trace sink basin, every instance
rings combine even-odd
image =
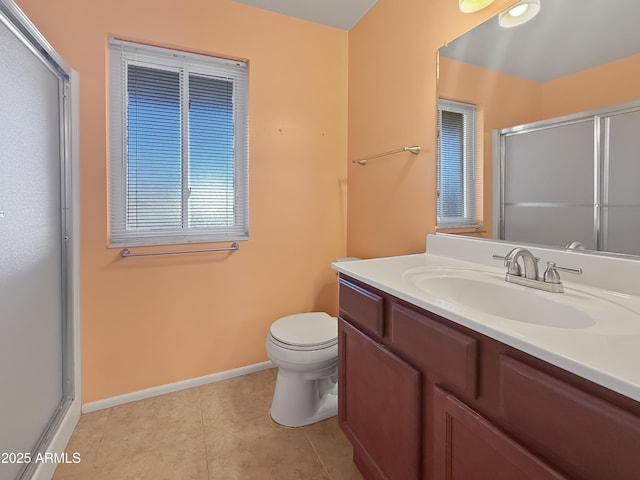
[[[502,275],[485,271],[451,267],[422,267],[405,271],[403,279],[441,304],[454,309],[465,309],[514,321],[540,326],[567,329],[583,329],[595,326],[596,321],[587,308],[581,308],[580,302],[586,300],[595,301],[590,295],[575,293],[549,293],[518,285],[507,283]]]

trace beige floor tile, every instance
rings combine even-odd
[[[275,376],[271,370],[266,370],[206,385],[200,388],[203,417],[206,429],[208,423],[217,421],[223,417],[234,421],[240,421],[266,415],[269,411],[275,385]]]
[[[106,450],[100,464],[94,465],[88,480],[209,480],[204,443],[202,436],[194,438],[186,434],[180,434],[175,437],[173,443],[151,444],[144,448],[136,448],[120,457],[110,455]]]
[[[80,478],[75,476],[82,474],[94,463],[99,446],[104,434],[110,410],[110,408],[82,415],[81,416],[68,444],[66,451],[72,459],[74,453],[80,454],[80,462],[76,464],[71,463],[67,464],[60,464],[57,468],[52,480],[60,480]],[[87,476],[84,478],[91,478]]]
[[[66,452],[80,452],[82,461],[76,465],[60,465],[53,480],[362,480],[351,459],[351,447],[338,427],[335,418],[306,427],[293,429],[279,426],[269,418],[269,410],[275,384],[276,370],[272,369],[200,387],[127,404],[82,416]]]
[[[238,423],[227,421],[220,427],[207,431],[206,436],[208,465],[210,480],[247,480],[251,479],[304,480],[330,480],[326,472],[301,429],[292,429],[279,426],[265,414],[246,421]]]
[[[338,425],[337,416],[302,428],[311,443],[332,480],[362,480],[363,478],[352,459],[352,447],[350,443],[343,434]]]
[[[98,464],[94,463],[75,465],[63,471],[59,476],[57,472],[53,480],[209,480],[203,442],[194,443],[187,441],[179,441],[174,444],[161,447],[154,447],[147,450],[138,450],[134,453],[122,458],[115,458],[111,461]]]
[[[200,407],[200,393],[198,389],[189,389],[131,403],[112,408],[108,420],[103,438],[98,452],[97,459],[98,464],[111,462],[115,459],[125,458],[142,452],[146,452],[156,447],[164,447],[168,445],[174,445],[182,440],[191,439],[203,441],[202,417]]]
[[[78,480],[84,478],[88,480],[139,480],[148,479],[161,480],[165,479],[208,480],[199,390],[190,389],[153,398],[130,403],[110,409],[100,444],[93,458],[76,466],[68,466],[55,480]]]

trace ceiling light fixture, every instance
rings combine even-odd
[[[459,0],[459,10],[465,13],[470,13],[478,11],[486,7],[491,4],[495,0]]]
[[[541,7],[540,4],[540,0],[521,0],[513,6],[499,14],[499,23],[501,27],[509,28],[521,25],[535,17],[539,12]]]

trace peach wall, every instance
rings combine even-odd
[[[485,10],[472,14],[461,14],[456,1],[392,0],[378,0],[375,6],[349,33],[349,135],[348,160],[413,144],[422,145],[422,152],[417,156],[405,153],[373,160],[365,167],[349,163],[349,178],[347,244],[349,256],[375,257],[424,251],[425,234],[435,230],[436,218],[435,195],[436,149],[436,53],[438,48],[491,17],[513,2],[506,0],[498,0]]]
[[[324,310],[335,315],[337,307],[336,279],[329,262],[346,254],[347,32],[299,20],[225,0],[112,0],[99,2],[80,0],[17,0],[18,4],[81,78],[81,189],[82,363],[83,403],[265,361],[264,343],[270,323],[280,316],[301,311]],[[107,249],[107,40],[109,36],[250,60],[250,240],[241,243],[239,252],[180,255],[121,259],[118,249]]]
[[[640,53],[632,56],[608,63],[551,81],[541,83],[505,74],[444,58],[440,58],[438,90],[440,97],[477,104],[484,111],[485,129],[485,136],[496,128],[505,128],[521,124],[580,112],[639,99],[640,89],[634,79],[640,75]]]
[[[550,118],[593,109],[625,102],[640,99],[640,90],[637,79],[640,74],[640,53],[632,56],[612,62],[552,81],[546,82],[543,86],[542,98],[543,118]]]

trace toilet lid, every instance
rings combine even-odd
[[[318,346],[336,342],[337,336],[337,319],[323,312],[314,312],[291,315],[281,318],[273,323],[270,329],[271,335],[279,341],[290,345],[299,346]]]

